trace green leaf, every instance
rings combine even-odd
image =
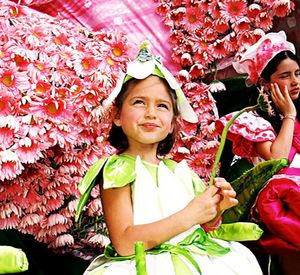
[[[288,159],[283,158],[281,159],[275,159],[262,162],[258,164],[243,174],[238,178],[230,183],[237,194],[236,198],[240,201],[238,205],[227,210],[222,216],[223,223],[229,223],[241,221],[248,221],[248,216],[251,208],[260,190],[271,177],[283,168],[289,165]]]

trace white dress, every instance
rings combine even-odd
[[[157,169],[157,183],[153,176],[146,167],[153,164],[142,162],[138,156],[135,162],[135,180],[132,186],[132,194],[134,217],[134,224],[142,224],[154,222],[170,215],[184,208],[194,197],[194,189],[191,170],[184,160],[178,163],[174,171],[171,171],[162,160]],[[230,252],[221,256],[211,256],[205,251],[200,254],[191,252],[190,253],[197,263],[201,271],[197,270],[193,264],[183,255],[166,252],[156,255],[146,254],[146,266],[148,275],[184,275],[193,274],[216,275],[230,275],[228,274],[254,275],[263,274],[255,257],[249,249],[237,242],[230,242],[217,239],[212,240],[221,245],[225,249],[230,247]],[[99,255],[91,264],[83,275],[136,275],[135,263],[135,259],[121,261],[105,260],[103,255]],[[194,226],[187,231],[180,234],[171,239],[168,243],[175,246],[201,226]],[[110,183],[104,183],[104,188],[109,188]]]

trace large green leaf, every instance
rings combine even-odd
[[[289,165],[288,159],[283,158],[281,159],[275,159],[262,162],[258,164],[249,170],[244,173],[238,178],[231,182],[232,187],[236,191],[237,195],[236,197],[239,201],[238,205],[229,209],[225,211],[222,217],[224,223],[229,223],[241,221],[248,221],[249,219],[250,208],[251,208],[260,190],[271,177],[283,168]]]

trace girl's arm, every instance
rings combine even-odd
[[[105,219],[108,229],[111,241],[119,255],[129,255],[134,253],[134,243],[137,241],[143,241],[146,250],[154,247],[189,229],[194,225],[199,224],[203,224],[215,218],[218,211],[218,204],[221,198],[217,187],[212,186],[207,189],[200,195],[195,197],[184,209],[170,216],[156,222],[140,225],[133,225],[133,211],[131,197],[131,189],[129,184],[123,187],[101,190],[101,197]]]
[[[257,152],[260,156],[266,160],[280,158],[288,158],[290,150],[292,145],[294,126],[295,119],[297,114],[296,109],[289,95],[287,87],[281,92],[277,84],[271,84],[271,93],[272,99],[274,103],[277,107],[283,116],[282,125],[277,137],[274,142],[268,141],[267,142],[255,143],[255,147]]]

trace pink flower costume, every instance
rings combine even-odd
[[[265,232],[258,242],[265,249],[267,253],[281,254],[285,252],[300,252],[300,153],[300,124],[296,119],[295,123],[293,141],[289,156],[290,166],[282,170],[271,178],[260,191],[251,212],[251,218],[258,223],[262,223],[265,227]],[[270,123],[262,118],[257,116],[253,113],[244,113],[236,119],[229,129],[227,137],[233,142],[233,153],[243,158],[248,158],[254,165],[263,160],[258,155],[254,147],[254,142],[275,141],[276,134]],[[230,114],[223,117],[215,123],[219,133],[223,128],[234,114]]]

